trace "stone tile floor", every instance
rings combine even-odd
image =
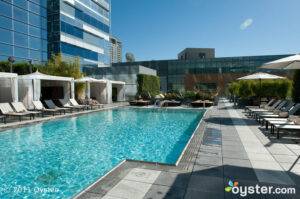
[[[128,167],[124,165],[126,172],[120,172],[119,175],[112,176],[98,187],[96,186],[78,198],[128,198],[132,199],[139,198],[152,199],[167,198],[208,199],[255,198],[300,198],[300,145],[295,140],[287,139],[282,139],[278,140],[266,131],[255,121],[245,116],[242,109],[233,109],[231,104],[226,101],[222,101],[218,107],[213,108],[209,117],[205,119],[206,125],[201,146],[197,151],[196,158],[192,167],[192,171],[183,171],[167,168],[163,166],[157,167],[145,166],[135,163]],[[224,188],[227,187],[230,180],[234,182],[239,182],[238,187],[253,186],[271,186],[274,188],[295,188],[297,194],[261,194],[257,192],[245,196],[224,191]],[[108,185],[107,190],[103,190],[104,185]]]

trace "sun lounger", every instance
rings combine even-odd
[[[248,112],[246,111],[250,109],[250,108],[254,109],[255,108],[259,109],[261,107],[259,106],[245,106],[245,112]],[[265,106],[265,107],[269,107],[275,100],[276,99],[271,99]]]
[[[51,113],[54,117],[55,113],[59,112],[61,115],[62,111],[63,110],[55,109],[46,109],[42,103],[41,101],[33,101],[33,106],[34,104],[35,109],[42,112],[42,116],[44,116],[44,113]]]
[[[0,115],[0,119],[2,119],[3,123],[6,124],[6,116],[2,115]]]
[[[73,106],[82,107],[83,108],[87,108],[87,109],[91,107],[88,105],[79,105],[77,101],[74,99],[70,99],[70,104]]]
[[[259,108],[260,109],[252,108],[254,109],[250,108],[249,110],[250,112],[250,116],[254,115],[254,113],[259,112],[264,112],[269,110],[273,110],[283,101],[281,100],[277,100],[271,107]]]
[[[44,101],[48,107],[48,108],[52,109],[61,110],[64,112],[64,115],[68,109],[71,113],[72,111],[72,109],[68,108],[61,108],[56,106],[52,100],[46,100]]]
[[[4,116],[11,116],[18,117],[20,122],[22,120],[22,116],[30,116],[30,120],[32,118],[32,114],[30,113],[16,113],[9,104],[10,103],[0,103],[0,110]]]
[[[283,101],[277,106],[273,109],[274,108],[268,109],[270,110],[260,111],[254,111],[253,113],[253,117],[257,120],[259,120],[259,115],[266,114],[271,114],[275,111],[280,111],[284,105],[289,101],[285,100]]]
[[[17,113],[28,113],[32,114],[33,120],[36,114],[37,115],[41,114],[41,112],[35,111],[29,111],[27,110],[22,102],[13,102],[11,103],[13,107]]]
[[[59,99],[59,101],[64,108],[69,108],[74,109],[78,111],[86,109],[84,108],[86,107],[78,106],[73,106],[68,102],[64,99]]]
[[[300,125],[296,124],[295,125],[291,124],[277,124],[273,125],[275,130],[276,128],[277,130],[277,138],[278,140],[280,138],[279,134],[281,130],[286,130],[290,132],[300,132]]]

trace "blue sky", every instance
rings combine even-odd
[[[123,43],[123,55],[127,52],[133,52],[137,61],[149,60],[176,59],[179,52],[185,48],[189,47],[210,48],[216,48],[216,57],[241,56],[260,55],[283,54],[291,54],[300,52],[300,14],[299,10],[300,6],[300,0],[112,0],[112,34],[118,37]]]

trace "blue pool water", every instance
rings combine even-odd
[[[145,109],[120,108],[92,114],[51,122],[39,124],[27,127],[0,132],[0,198],[70,198],[85,188],[125,159],[131,159],[167,163],[172,163],[176,162],[199,122],[203,116],[204,111]]]

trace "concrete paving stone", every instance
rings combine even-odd
[[[299,150],[300,150],[300,145],[295,143],[296,144],[286,144],[284,145],[290,149]]]
[[[222,143],[223,147],[224,145],[229,146],[239,146],[243,147],[243,145],[241,141],[237,141],[223,140]]]
[[[211,192],[202,191],[191,189],[187,189],[186,192],[185,197],[183,198],[188,199],[195,199],[199,198],[204,199],[223,199],[224,197],[224,192],[223,190]]]
[[[281,150],[279,149],[272,149],[271,151],[268,147],[269,152],[274,155],[296,155],[293,153],[294,152],[288,149]]]
[[[200,150],[212,150],[221,151],[222,147],[220,146],[209,146],[201,145]]]
[[[273,156],[275,159],[275,160],[281,163],[300,163],[300,157],[299,157],[295,155],[275,155],[277,154],[273,155]]]
[[[240,159],[226,158],[224,156],[223,161],[223,165],[233,166],[242,167],[248,168],[252,168],[251,163],[249,160]]]
[[[291,151],[296,155],[299,155],[300,154],[300,150],[296,149],[292,149]]]
[[[185,190],[180,188],[174,187],[163,186],[157,185],[152,185],[150,189],[144,197],[144,199],[182,199],[184,198]]]
[[[269,154],[268,150],[267,150],[263,147],[245,147],[245,151],[248,153],[260,153]]]
[[[272,161],[267,161],[255,160],[251,160],[250,158],[252,166],[255,169],[257,169],[269,170],[276,171],[283,171],[283,168],[280,166],[281,165],[274,160]]]
[[[240,193],[236,194],[234,194],[230,191],[231,192],[225,192],[225,197],[223,198],[228,199],[267,199],[267,196],[263,194],[255,194],[257,193],[251,194],[247,194],[246,196],[242,196],[243,194],[241,195]]]
[[[243,145],[233,145],[231,146],[227,145],[223,145],[222,148],[222,150],[228,150],[235,151],[239,151],[243,149],[244,149]]]
[[[222,142],[219,140],[209,139],[205,139],[202,141],[202,145],[214,146],[218,146],[222,145]]]
[[[125,198],[111,196],[107,195],[106,194],[103,198],[102,196],[102,199],[123,199]]]
[[[202,156],[200,155],[205,156],[220,157],[222,157],[222,151],[220,150],[206,150],[200,149],[198,153],[198,156]]]
[[[211,165],[222,166],[222,158],[220,157],[203,156],[197,156],[195,164],[202,165]]]
[[[86,192],[84,193],[78,197],[76,198],[79,199],[99,199],[103,198],[104,194],[99,194],[88,192]]]
[[[200,191],[211,192],[215,192],[218,190],[222,191],[222,193],[224,189],[223,178],[216,177],[210,176],[196,175],[192,175],[190,179],[190,181],[188,185],[188,189],[191,189]]]
[[[224,140],[231,141],[241,141],[239,137],[237,135],[235,136],[222,136],[222,141],[226,141]]]
[[[295,173],[300,173],[300,163],[296,164],[290,163],[280,163],[280,164],[283,168],[286,172],[287,171]]]
[[[242,159],[249,160],[247,153],[243,152],[234,152],[224,151],[223,153],[223,157],[226,158],[238,159]]]
[[[275,161],[275,160],[270,154],[256,153],[247,153],[248,156],[251,161],[253,160],[266,161]]]
[[[233,153],[237,152],[246,153],[246,150],[243,148],[236,148],[232,147],[234,148],[223,148],[222,151],[224,153]]]
[[[257,177],[259,181],[260,182],[273,183],[280,184],[295,185],[293,181],[286,172],[282,171],[266,170],[258,169],[254,169]]]
[[[178,187],[185,188],[187,185],[189,181],[191,175],[189,173],[187,174],[184,173],[182,174],[170,172],[161,172],[161,173],[158,177],[154,183],[154,184],[167,186]]]
[[[154,182],[157,178],[160,175],[161,171],[152,170],[148,169],[135,168],[130,171],[124,179],[129,180],[137,181],[139,182],[154,183]]]
[[[224,171],[224,177],[232,179],[239,179],[255,181],[258,180],[256,176],[256,174],[252,168],[242,167],[235,166],[231,166],[225,165],[224,167],[223,165]]]
[[[195,164],[193,170],[193,175],[201,175],[206,176],[221,177],[219,178],[223,177],[223,167],[211,165],[199,165]]]
[[[269,194],[268,193],[267,198],[283,199],[287,198],[288,199],[299,199],[300,197],[300,188],[292,185],[286,185],[271,183],[261,183],[261,186],[272,187],[272,192],[276,190],[275,189],[279,188],[280,189],[288,190],[289,194]],[[293,189],[297,192],[294,195],[292,188]]]
[[[93,193],[100,194],[105,194],[118,183],[121,179],[115,176],[109,175],[108,175],[100,181],[92,186],[88,191]]]
[[[152,184],[139,182],[128,180],[121,180],[118,184],[107,193],[108,196],[118,197],[132,199],[140,199],[144,197],[145,195],[149,190]]]

